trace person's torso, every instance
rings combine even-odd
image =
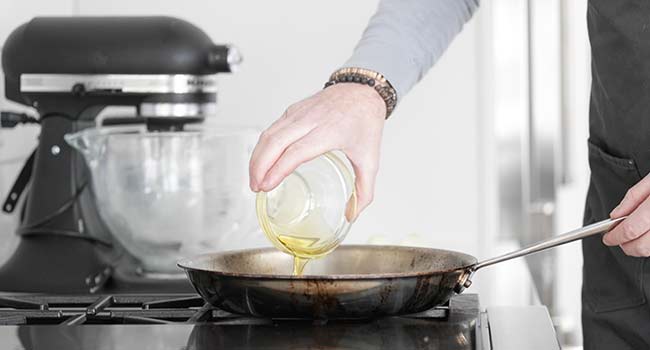
[[[650,170],[650,0],[589,0],[588,23],[592,54],[592,82],[590,116],[589,161],[591,173],[583,223],[588,224],[608,218],[611,211],[622,200],[629,188],[638,183]],[[640,349],[650,347],[650,334],[647,327],[650,322],[650,314],[647,302],[650,298],[650,272],[645,259],[627,256],[619,247],[606,247],[598,235],[583,239],[583,315],[584,349]]]
[[[613,155],[637,160],[643,174],[650,172],[650,105],[650,0],[590,0],[588,8],[588,23],[592,54],[592,91],[590,125],[590,136],[592,141]]]

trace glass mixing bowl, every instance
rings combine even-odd
[[[330,152],[301,165],[274,189],[268,193],[258,192],[256,203],[258,220],[263,231],[275,246],[285,252],[303,259],[317,258],[330,252],[337,247],[348,233],[356,211],[356,197],[354,189],[354,179],[346,163],[335,153]]]
[[[144,271],[154,273],[179,273],[175,262],[182,257],[205,252],[241,248],[241,242],[246,242],[246,235],[256,232],[254,210],[250,204],[254,196],[248,186],[248,162],[259,133],[253,129],[224,127],[212,128],[204,127],[175,132],[148,132],[144,126],[126,126],[93,128],[65,136],[66,141],[83,154],[91,173],[93,187],[99,212],[114,237],[135,257],[139,260]]]

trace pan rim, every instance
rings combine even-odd
[[[470,269],[479,262],[474,256],[465,253],[451,250],[423,247],[388,245],[371,245],[355,244],[353,245],[342,245],[336,249],[358,249],[377,248],[405,250],[412,250],[425,252],[450,253],[461,256],[465,259],[473,262],[462,266],[441,270],[425,270],[410,272],[382,273],[370,274],[349,274],[327,275],[307,275],[295,276],[287,274],[276,275],[251,273],[238,273],[214,270],[190,266],[193,260],[209,257],[221,256],[241,253],[246,252],[251,253],[260,252],[279,251],[272,247],[245,249],[220,252],[206,253],[187,258],[183,258],[177,261],[177,266],[186,272],[197,271],[208,273],[220,276],[242,278],[250,279],[308,281],[319,280],[370,280],[385,279],[408,278],[450,273],[456,271],[466,270]]]

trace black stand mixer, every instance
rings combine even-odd
[[[190,23],[171,17],[60,17],[56,18],[36,18],[14,30],[5,43],[2,55],[2,66],[5,76],[5,92],[8,99],[33,108],[38,112],[38,119],[22,113],[2,112],[2,127],[11,127],[19,123],[40,123],[41,131],[37,148],[28,159],[2,207],[7,214],[20,209],[21,222],[18,232],[20,242],[14,254],[0,269],[0,291],[53,292],[93,292],[132,285],[144,290],[161,290],[160,282],[145,283],[118,271],[128,269],[131,259],[113,238],[98,214],[89,180],[89,172],[81,155],[64,141],[63,135],[97,125],[96,117],[108,106],[132,106],[137,108],[137,117],[106,121],[111,123],[134,122],[146,123],[149,129],[182,130],[184,124],[201,122],[216,106],[215,74],[232,71],[242,58],[231,46],[215,45],[205,33]],[[168,289],[190,290],[185,281],[167,284]],[[24,205],[17,208],[23,189],[25,193]]]

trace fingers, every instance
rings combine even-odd
[[[301,164],[332,150],[337,149],[340,145],[336,143],[337,135],[329,135],[330,130],[326,128],[325,131],[318,129],[313,130],[302,138],[287,147],[268,172],[259,186],[259,190],[267,192],[275,188],[287,176]],[[363,209],[367,207],[373,200],[376,176],[378,171],[379,154],[378,153],[379,145],[373,146],[362,142],[352,150],[343,150],[351,163],[355,174],[355,185],[356,203],[350,203],[346,209],[346,216],[349,221],[353,221]],[[378,137],[376,143],[380,142]]]
[[[336,148],[336,144],[330,141],[336,139],[335,135],[327,135],[323,132],[314,130],[299,140],[288,146],[268,172],[259,187],[261,191],[267,192],[278,186],[280,182],[301,164],[317,157]],[[346,216],[351,222],[372,202],[374,195],[375,181],[378,170],[378,164],[379,156],[378,152],[370,151],[373,147],[358,147],[369,151],[362,152],[358,151],[344,151],[351,163],[355,174],[355,184],[356,202],[346,210]]]
[[[249,166],[250,187],[253,191],[257,192],[261,190],[261,184],[269,170],[283,153],[287,147],[307,134],[312,130],[312,126],[304,123],[295,123],[287,125],[283,127],[280,121],[262,133],[256,146],[252,154]]]
[[[385,120],[385,103],[373,88],[356,84],[337,84],[291,106],[283,116],[264,132],[254,150],[249,164],[250,186],[253,191],[270,191],[301,164],[331,150],[342,150],[352,163],[356,174],[355,187],[356,200],[350,200],[346,209],[346,218],[352,213],[357,214],[371,202],[374,189],[382,130]]]
[[[366,169],[354,166],[355,176],[356,174],[355,183],[355,187],[357,198],[357,203],[355,217],[367,207],[373,200],[374,196],[375,180],[377,172],[376,168],[371,166]]]
[[[333,138],[325,136],[322,132],[311,132],[288,146],[268,171],[259,186],[259,190],[267,192],[275,188],[287,176],[292,172],[301,164],[315,158],[332,149],[332,146],[329,141]]]
[[[641,202],[650,196],[650,175],[648,175],[639,182],[628,190],[626,194],[621,202],[617,207],[613,209],[609,216],[612,218],[617,218],[623,216],[628,215],[641,204]]]
[[[287,176],[303,163],[313,159],[327,152],[337,148],[334,142],[336,135],[328,135],[324,132],[317,129],[304,136],[287,147],[264,177],[259,186],[259,190],[267,192],[273,190]],[[349,221],[353,221],[358,215],[363,210],[372,202],[374,195],[375,181],[378,170],[378,163],[379,157],[378,152],[354,152],[346,151],[346,155],[351,162],[355,175],[355,185],[356,203],[350,203],[346,211],[346,216]],[[372,147],[358,147],[362,149],[372,149]]]
[[[643,235],[650,230],[650,200],[647,199],[642,201],[640,205],[634,209],[627,219],[624,220],[608,233],[603,236],[603,243],[609,246],[623,245],[628,242],[635,240]]]
[[[623,250],[626,255],[636,257],[646,257],[650,256],[650,235],[647,231],[638,238],[620,245],[621,249]]]
[[[610,218],[617,218],[622,216],[629,215],[628,217],[609,232],[603,236],[603,243],[609,246],[620,246],[624,253],[629,256],[638,257],[646,257],[650,256],[650,202],[650,174],[635,185],[629,189],[621,202],[610,214]]]
[[[354,219],[373,201],[376,177],[378,170],[378,162],[379,156],[374,156],[367,154],[362,154],[360,157],[353,153],[352,154],[346,153],[352,164],[355,175],[355,188],[357,200],[355,214],[354,212],[353,219]]]

